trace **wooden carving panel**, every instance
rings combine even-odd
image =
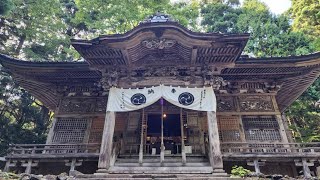
[[[217,99],[217,111],[221,112],[225,112],[236,111],[236,110],[233,97],[222,96],[218,96]]]
[[[90,133],[89,138],[89,143],[101,143],[102,139],[103,130],[104,128],[104,124],[105,118],[103,117],[97,117],[92,120],[92,121]]]
[[[239,99],[240,109],[241,111],[254,112],[267,112],[274,111],[273,102],[272,104],[271,96],[241,96],[237,99]]]
[[[236,116],[218,116],[218,126],[220,138],[221,141],[224,142],[240,141],[240,122],[238,117]]]
[[[94,112],[104,113],[106,108],[107,99],[105,98],[64,98],[61,102],[61,103],[59,107],[59,114],[63,114],[78,113],[82,114],[85,113],[96,113]]]

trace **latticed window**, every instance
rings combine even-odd
[[[242,119],[243,124],[245,132],[246,140],[249,141],[281,141],[281,135],[279,129],[279,125],[275,116],[243,116]]]
[[[52,143],[81,143],[83,142],[86,130],[87,129],[88,119],[78,118],[58,118],[54,128],[54,134],[52,139]]]
[[[230,142],[239,141],[241,140],[240,133],[240,127],[239,118],[235,116],[219,116],[218,119],[218,123],[219,135],[220,141],[225,142]]]
[[[104,125],[104,117],[97,117],[92,120],[91,128],[89,138],[89,143],[101,143],[103,131]]]

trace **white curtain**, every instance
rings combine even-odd
[[[121,112],[132,111],[144,108],[151,105],[157,101],[162,97],[169,102],[179,107],[193,110],[202,111],[216,111],[216,98],[212,87],[194,88],[186,88],[167,86],[162,85],[154,87],[139,89],[125,89],[112,87],[109,92],[109,96],[107,106],[107,111]]]

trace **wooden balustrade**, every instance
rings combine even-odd
[[[9,150],[9,156],[20,155],[27,155],[27,154],[31,155],[35,154],[42,155],[46,155],[48,154],[52,155],[57,154],[69,154],[90,153],[99,153],[100,148],[100,144],[17,144],[15,145],[10,145]]]
[[[221,143],[221,151],[224,155],[233,154],[293,154],[320,154],[320,143],[255,143],[235,142]],[[100,144],[17,144],[15,145],[10,145],[10,147],[8,156],[23,155],[47,155],[70,154],[80,154],[99,153],[100,148]],[[138,154],[139,150],[139,144],[128,144],[121,146],[121,143],[116,143],[114,149],[117,152],[113,152],[119,154],[120,151],[125,154]],[[151,150],[150,144],[144,145],[144,149],[147,154],[150,154]],[[180,154],[179,145],[181,144],[176,144],[178,154]]]
[[[221,143],[221,152],[224,154],[257,154],[261,153],[268,154],[287,154],[308,153],[319,153],[320,155],[320,142],[318,143],[249,143],[236,142],[232,143]]]

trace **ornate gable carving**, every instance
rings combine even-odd
[[[78,113],[82,114],[85,113],[104,113],[106,108],[107,102],[107,98],[76,98],[72,97],[74,98],[63,98],[59,106],[59,114],[63,114]]]
[[[272,104],[271,96],[239,96],[240,110],[243,111],[263,112],[274,111],[273,102]]]

